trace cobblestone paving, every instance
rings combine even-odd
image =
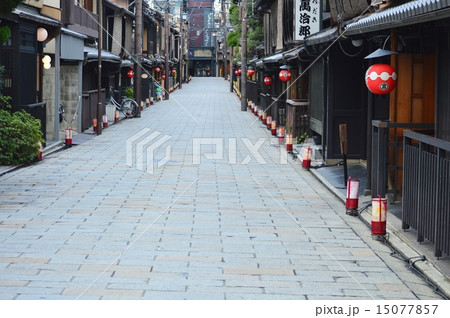
[[[102,135],[72,148],[49,155],[40,163],[0,176],[0,299],[386,299],[440,299],[422,280],[405,267],[404,263],[390,256],[390,250],[370,237],[370,231],[357,219],[346,216],[342,205],[308,173],[292,162],[252,114],[240,111],[240,104],[236,96],[228,91],[228,83],[221,78],[196,78],[171,95],[169,101],[159,102],[144,111],[141,119],[124,120],[104,130]],[[127,153],[127,140],[140,132],[144,134]],[[155,145],[152,159],[136,143]],[[144,142],[142,138],[156,132],[153,140]],[[197,142],[202,156],[193,146]]]

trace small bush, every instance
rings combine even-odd
[[[133,88],[129,87],[125,89],[124,92],[125,97],[129,98],[133,98],[134,94],[134,92]]]
[[[12,111],[5,109],[0,109],[0,165],[15,165],[32,162],[38,157],[39,151],[38,146],[39,142],[43,142],[41,128],[41,122],[23,110],[19,112],[10,113]],[[8,99],[4,97],[1,97],[3,104],[8,104]]]

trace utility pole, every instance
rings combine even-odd
[[[184,14],[183,15],[184,7],[184,2],[183,0],[181,1],[180,10],[180,45],[179,43],[180,48],[179,53],[180,51],[179,58],[179,66],[180,66],[178,78],[179,78],[179,88],[182,89],[183,75],[183,58],[184,40],[184,36],[183,32],[184,26],[184,18],[183,20]]]
[[[242,70],[241,77],[241,111],[246,111],[247,109],[246,87],[247,75],[247,0],[242,0],[241,13],[242,11],[242,36],[240,40],[241,44],[242,55],[241,62],[241,72]]]
[[[136,59],[134,62],[134,93],[135,99],[138,105],[138,109],[135,117],[140,119],[141,115],[141,108],[140,108],[142,97],[142,82],[141,77],[142,71],[141,67],[142,45],[142,35],[143,15],[142,17],[143,11],[142,0],[136,0],[135,4],[136,8],[135,12],[136,16],[135,25],[135,53]]]
[[[226,15],[225,4],[225,0],[222,0],[222,24],[224,40],[223,43],[223,75],[225,80],[227,80],[227,36]]]
[[[233,61],[233,55],[234,47],[229,47],[231,48],[230,53],[230,91],[232,94],[233,90],[233,67],[232,69]]]
[[[98,86],[98,92],[97,109],[96,113],[97,125],[96,130],[97,128],[97,136],[102,134],[102,102],[101,95],[102,86],[101,88],[102,68],[102,53],[103,33],[102,24],[103,20],[103,16],[102,1],[97,1],[98,25],[98,70],[97,74]]]
[[[169,48],[169,34],[170,30],[169,23],[169,0],[166,0],[165,11],[164,19],[165,33],[165,70],[164,74],[165,74],[164,84],[165,96],[165,100],[169,100],[169,53],[170,55]]]

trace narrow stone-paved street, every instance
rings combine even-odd
[[[0,176],[0,299],[440,299],[424,281],[407,268],[403,262],[389,255],[390,250],[379,241],[372,240],[369,229],[356,218],[345,215],[344,207],[309,173],[292,161],[278,143],[253,115],[240,111],[240,103],[235,94],[229,92],[229,83],[220,78],[196,78],[172,94],[169,101],[159,102],[143,111],[142,118],[125,120],[104,130],[102,135],[68,149],[50,154],[37,164]],[[145,155],[147,146],[155,152]]]

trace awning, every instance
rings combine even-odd
[[[131,60],[125,59],[127,60],[122,60],[121,65],[122,68],[126,67],[130,67],[130,68],[134,67],[133,61],[132,63]]]
[[[337,27],[332,27],[334,28],[330,28],[326,29],[319,33],[315,33],[314,35],[307,37],[304,41],[307,46],[315,45],[333,41],[338,37]]]
[[[61,28],[61,32],[64,34],[68,34],[67,35],[82,39],[86,39],[89,38],[85,35],[71,30],[65,28]]]
[[[62,25],[60,21],[56,20],[46,17],[34,12],[21,10],[16,8],[12,12],[12,13],[17,15],[21,18],[22,18],[43,24],[55,27],[59,27]]]
[[[450,0],[416,0],[394,7],[392,7],[382,11],[374,13],[355,22],[347,24],[344,29],[344,35],[352,35],[403,26],[437,20],[450,17]]]
[[[282,60],[283,58],[283,52],[282,52],[280,53],[279,53],[269,56],[263,58],[262,61],[267,64],[270,63],[276,63]]]
[[[97,48],[84,46],[84,51],[85,57],[87,62],[91,62],[99,60],[98,59],[98,52]],[[103,50],[102,49],[101,54],[102,61],[109,62],[117,63],[121,63],[121,60],[119,56],[115,55],[110,52]]]
[[[301,46],[290,50],[283,53],[283,58],[285,61],[294,60],[292,59],[297,59],[300,52],[305,51],[305,47],[303,46]]]

